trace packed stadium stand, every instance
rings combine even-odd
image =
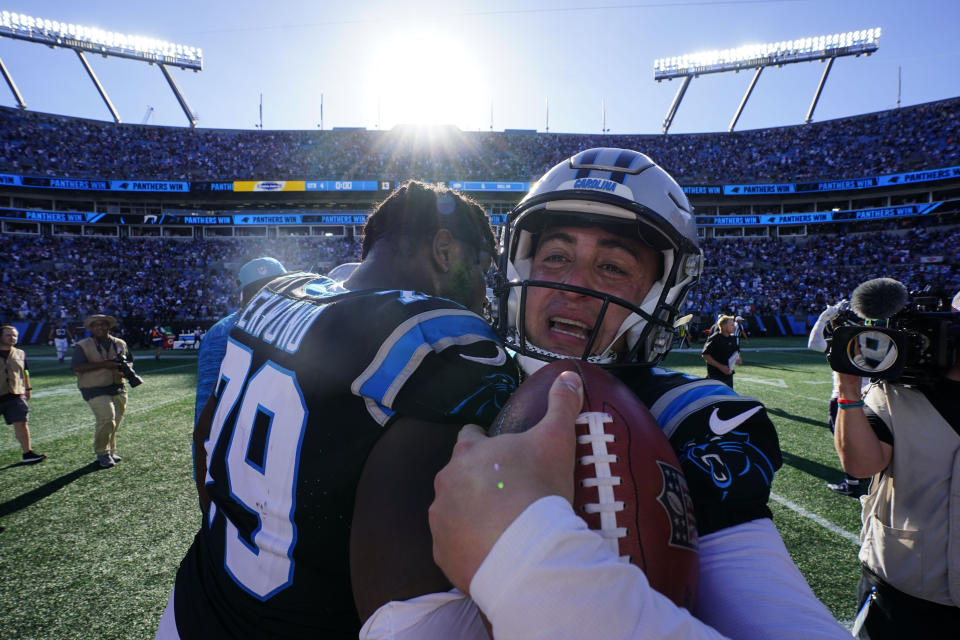
[[[960,97],[900,109],[804,125],[725,133],[653,135],[599,135],[525,132],[463,132],[451,127],[426,134],[417,128],[399,127],[386,131],[355,129],[324,131],[254,131],[199,129],[118,124],[0,108],[0,167],[3,171],[61,177],[179,180],[288,180],[324,177],[351,180],[402,180],[410,176],[428,180],[535,180],[559,160],[586,148],[607,146],[643,150],[682,184],[847,178],[952,165],[960,155]]]
[[[237,265],[260,255],[274,255],[290,268],[321,271],[359,258],[359,241],[366,211],[406,178],[445,182],[479,199],[497,226],[533,180],[562,158],[589,147],[612,146],[642,150],[674,175],[694,202],[707,270],[688,301],[688,309],[706,322],[720,312],[735,312],[751,318],[754,329],[801,334],[824,305],[847,295],[863,280],[879,276],[896,277],[915,290],[928,285],[956,292],[960,283],[960,97],[905,108],[806,125],[727,133],[652,135],[557,134],[526,131],[485,132],[397,127],[390,131],[243,131],[124,125],[0,107],[0,249],[6,257],[2,280],[7,293],[0,305],[0,321],[25,323],[27,339],[44,339],[44,323],[60,319],[75,321],[94,311],[121,317],[133,332],[156,323],[182,328],[211,324],[239,303],[233,278]]]

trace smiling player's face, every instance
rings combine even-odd
[[[625,238],[597,227],[568,227],[549,228],[542,234],[532,261],[530,279],[569,284],[616,296],[639,305],[655,281],[659,264],[657,252],[635,239]],[[525,337],[530,343],[554,353],[575,356],[583,354],[600,312],[602,300],[591,296],[542,287],[529,287],[525,311]],[[599,354],[610,345],[629,310],[614,304],[609,304],[592,351]]]

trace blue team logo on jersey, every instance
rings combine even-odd
[[[486,383],[459,403],[451,412],[452,415],[462,415],[466,417],[472,416],[483,424],[491,423],[496,415],[505,404],[518,385],[516,380],[513,376],[503,373],[496,373],[484,377]]]
[[[710,481],[722,492],[722,499],[725,499],[735,482],[746,481],[752,478],[759,480],[766,486],[770,487],[774,474],[774,468],[769,459],[761,450],[751,443],[749,434],[734,430],[721,435],[708,434],[705,441],[690,440],[684,444],[679,458],[689,479],[695,470],[709,477]]]

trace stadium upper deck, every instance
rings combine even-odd
[[[960,165],[960,97],[909,107],[805,125],[726,133],[654,135],[605,135],[520,132],[465,132],[452,128],[425,130],[399,127],[389,131],[360,130],[306,131],[248,131],[180,128],[109,123],[0,107],[0,173],[82,178],[201,181],[329,179],[395,181],[413,177],[428,180],[530,181],[561,159],[590,146],[615,146],[643,150],[685,185],[835,180]]]
[[[228,275],[237,264],[263,253],[280,256],[292,268],[326,268],[356,258],[356,243],[369,207],[402,179],[504,181],[491,192],[473,192],[488,208],[496,225],[526,189],[527,183],[563,157],[590,146],[615,145],[641,149],[674,173],[693,199],[710,269],[688,306],[707,315],[723,310],[755,314],[814,313],[867,277],[888,273],[916,287],[930,282],[959,287],[960,153],[960,97],[918,106],[814,124],[743,132],[660,136],[463,132],[455,130],[228,131],[116,124],[0,108],[0,248],[15,259],[3,273],[10,306],[0,304],[0,317],[21,320],[82,316],[96,307],[145,321],[206,322],[227,312],[233,290]],[[110,285],[94,296],[82,285],[91,272]],[[297,191],[269,191],[283,181],[300,179]],[[839,234],[827,240],[801,237],[810,232]],[[888,236],[849,234],[876,228],[888,231]],[[156,242],[117,242],[132,237],[152,237]]]

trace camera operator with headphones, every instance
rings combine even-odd
[[[856,637],[874,640],[912,637],[918,633],[928,633],[928,637],[948,637],[960,630],[960,293],[954,298],[949,312],[944,300],[933,298],[909,298],[905,287],[893,279],[881,278],[861,284],[851,297],[851,309],[867,322],[867,326],[837,328],[832,339],[830,365],[840,376],[835,445],[845,471],[858,478],[873,477],[869,491],[862,501],[860,608],[853,630]],[[861,394],[861,376],[868,376],[875,382]]]

